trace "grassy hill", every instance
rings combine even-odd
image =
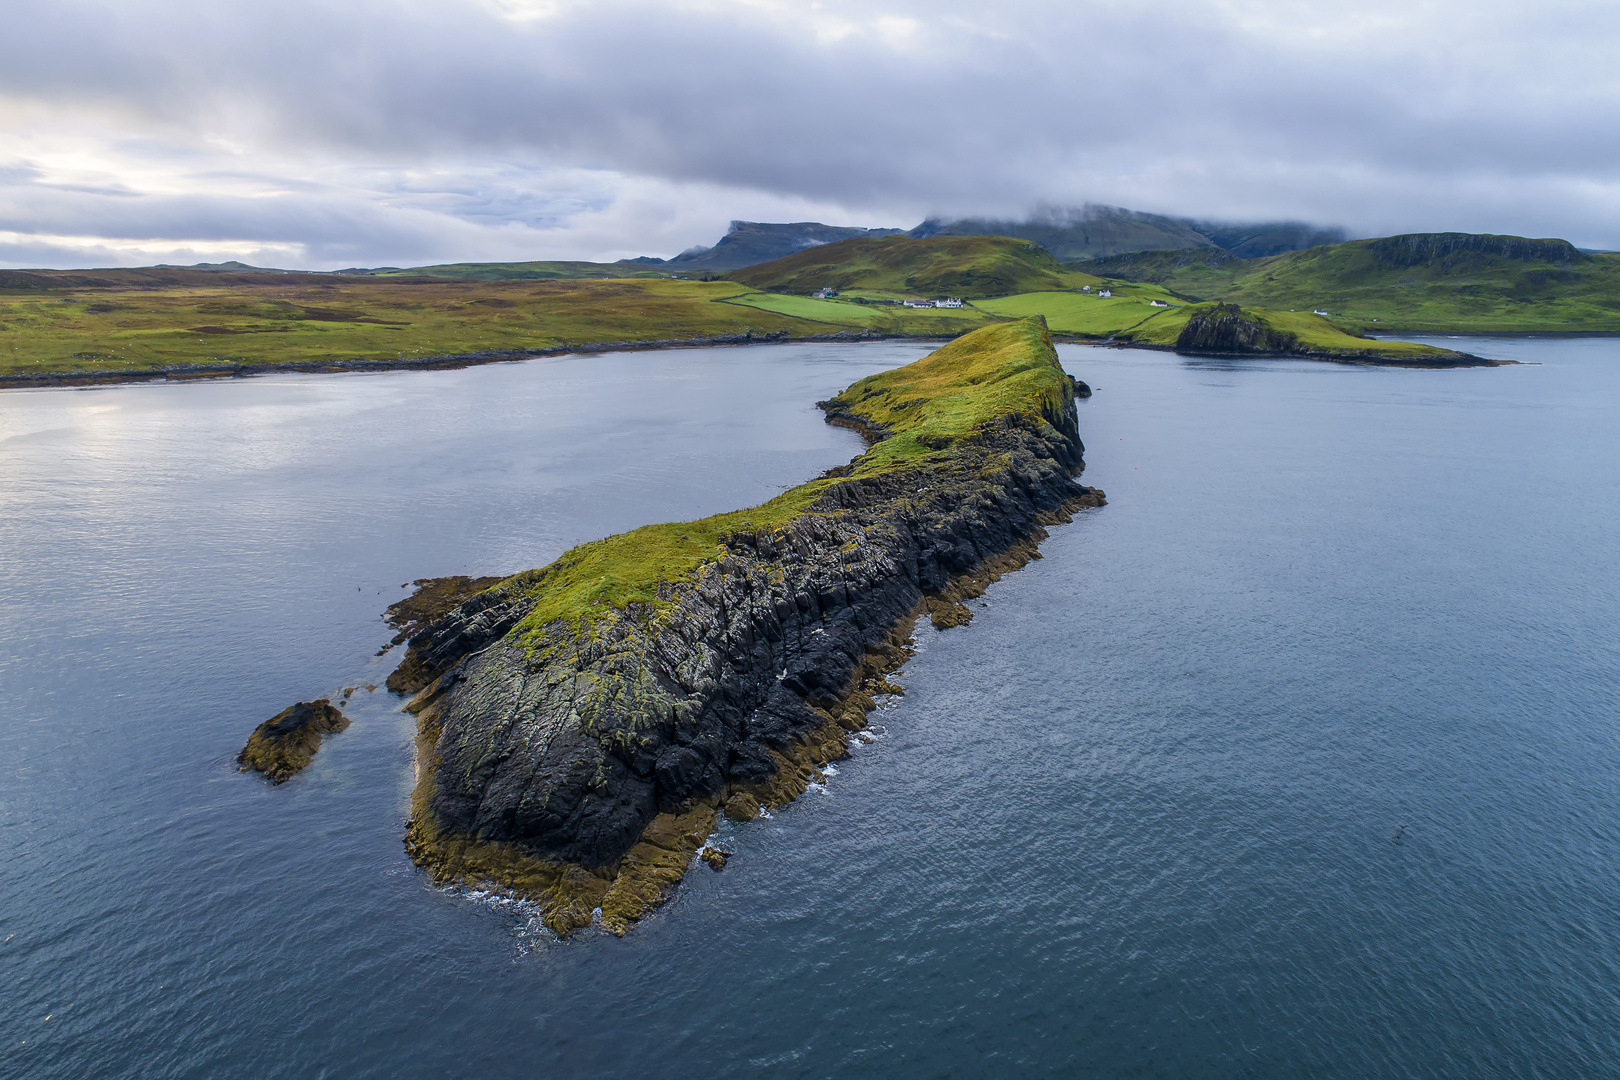
[[[670,277],[670,270],[626,263],[601,263],[574,261],[538,261],[534,262],[441,264],[409,268],[354,269],[337,272],[342,276],[359,276],[393,278],[408,277],[431,277],[449,280],[480,281],[570,280]]]
[[[1066,211],[1055,211],[1023,221],[978,219],[928,219],[907,234],[914,238],[981,236],[1006,236],[1038,243],[1060,259],[1076,260],[1147,249],[1205,247],[1212,241],[1182,220],[1107,206],[1088,206]]]
[[[1478,234],[1440,233],[1406,235],[1323,246],[1247,261],[1206,251],[1165,251],[1130,254],[1083,264],[1088,271],[1161,285],[1188,299],[1229,301],[1287,311],[1325,310],[1338,325],[1361,332],[1620,332],[1620,254],[1584,254],[1565,241]]]
[[[749,292],[733,283],[660,280],[490,282],[307,274],[222,274],[193,271],[0,272],[0,378],[73,372],[105,377],[128,371],[230,365],[318,364],[343,361],[397,362],[435,357],[601,343],[667,340],[744,334],[804,337],[863,327],[853,323],[831,325],[727,301]],[[921,319],[901,325],[922,327]]]
[[[856,238],[811,248],[774,261],[731,272],[730,279],[760,290],[806,294],[825,288],[872,291],[924,297],[954,296],[972,298],[1069,288],[1100,281],[1096,276],[1070,271],[1043,248],[1025,239],[986,236],[915,238],[892,236],[880,238]]]

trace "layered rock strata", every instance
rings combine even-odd
[[[862,457],[803,488],[802,509],[725,529],[708,557],[687,573],[658,581],[653,600],[591,605],[574,616],[536,618],[572,563],[566,558],[482,592],[412,638],[398,689],[418,692],[408,707],[419,714],[418,779],[407,847],[438,879],[492,882],[542,901],[551,928],[563,934],[594,919],[616,933],[661,901],[692,863],[722,808],[738,819],[797,798],[827,762],[844,756],[878,694],[899,692],[885,677],[908,658],[910,626],[924,612],[941,628],[969,620],[963,601],[1032,557],[1048,526],[1104,499],[1071,479],[1083,468],[1070,380],[1058,365],[1043,325],[1017,324],[971,334],[912,367],[862,382],[825,406],[830,420],[857,427],[876,444]]]

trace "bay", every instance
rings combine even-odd
[[[383,690],[356,696],[351,730],[329,739],[309,771],[272,790],[231,762],[253,725],[293,701],[381,682],[394,661],[378,614],[415,576],[516,571],[607,532],[753,504],[858,452],[853,434],[824,426],[812,404],[862,375],[917,358],[926,345],[784,345],[571,357],[462,370],[0,393],[0,944],[0,1074],[22,1076],[800,1076],[1042,1074],[1113,1076],[1590,1076],[1620,1057],[1620,907],[1617,703],[1620,347],[1611,340],[1470,339],[1469,351],[1530,362],[1499,370],[1405,371],[1290,361],[1215,362],[1153,352],[1062,346],[1066,368],[1098,389],[1080,408],[1089,471],[1111,502],[1053,530],[1042,559],[992,587],[971,626],[917,635],[921,651],[898,678],[908,695],[876,717],[883,735],[789,809],[726,833],[738,854],[722,874],[694,870],[673,902],[626,937],[552,942],[524,904],[429,885],[403,855],[412,723]]]

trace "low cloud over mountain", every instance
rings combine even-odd
[[[1620,89],[1608,74],[1620,37],[1620,9],[1595,3],[1322,5],[1278,0],[1171,0],[1154,6],[1016,2],[997,5],[837,0],[807,6],[745,0],[580,3],[569,0],[268,0],[247,6],[178,0],[21,0],[7,8],[7,60],[0,73],[0,262],[39,265],[229,259],[312,267],[473,259],[593,258],[673,254],[721,235],[732,218],[913,227],[920,219],[1024,218],[1041,205],[1115,204],[1206,221],[1290,220],[1341,223],[1356,235],[1445,228],[1564,236],[1584,246],[1620,247]]]

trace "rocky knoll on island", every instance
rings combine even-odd
[[[413,858],[438,880],[490,883],[541,902],[548,925],[562,935],[594,921],[617,934],[663,899],[692,863],[722,810],[740,818],[790,801],[864,729],[874,694],[898,691],[885,678],[911,654],[906,644],[915,619],[927,613],[942,628],[968,621],[964,600],[1032,557],[1048,526],[1104,499],[1072,479],[1083,468],[1071,379],[1063,372],[1041,319],[976,330],[909,366],[861,380],[823,406],[830,421],[858,429],[872,445],[858,458],[759,507],[692,522],[650,526],[574,548],[550,566],[518,575],[476,594],[413,636],[393,689],[416,694],[407,708],[418,714],[418,776],[407,843]]]

